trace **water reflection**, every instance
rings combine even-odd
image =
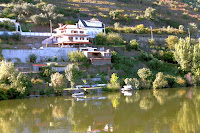
[[[52,97],[16,100],[0,101],[0,133],[10,133],[14,132],[16,133],[27,132],[31,133],[38,132],[54,132],[58,133],[67,132],[102,132],[130,132],[157,133],[163,132],[181,133],[200,132],[200,90],[197,88],[189,88],[185,89],[154,90],[146,90],[138,91],[127,97],[119,93],[109,93],[93,96],[89,96],[79,99],[67,97]]]

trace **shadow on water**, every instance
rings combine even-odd
[[[31,133],[36,132],[54,132],[58,133],[67,132],[93,132],[97,131],[104,132],[131,132],[154,133],[158,132],[167,133],[171,132],[174,133],[181,133],[200,132],[200,91],[198,87],[196,88],[165,89],[159,90],[141,90],[133,92],[131,95],[125,96],[121,93],[107,93],[92,95],[88,95],[84,97],[77,98],[67,97],[47,97],[27,99],[14,100],[0,101],[0,133],[10,133],[14,132],[16,133],[27,132]]]

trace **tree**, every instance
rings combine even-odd
[[[124,81],[126,85],[132,85],[132,86],[136,88],[134,89],[139,89],[140,85],[140,83],[138,79],[136,78],[126,78]]]
[[[179,64],[181,69],[185,71],[190,71],[192,66],[192,61],[191,63],[192,59],[193,47],[190,43],[190,39],[183,40],[185,39],[180,38],[178,42],[178,43],[175,44],[175,50],[174,55],[175,59],[178,63]]]
[[[178,41],[178,37],[176,36],[170,35],[170,37],[169,35],[167,39],[164,40],[168,43],[165,45],[169,48],[167,49],[173,50],[175,46],[175,45]]]
[[[178,43],[175,45],[175,49],[174,53],[175,59],[178,63],[179,64],[181,69],[185,71],[190,71],[194,74],[196,78],[195,77],[196,82],[197,80],[200,75],[200,43],[195,44],[191,44],[191,42],[189,38],[184,39],[179,39]]]
[[[124,41],[121,35],[117,33],[108,33],[107,38],[107,44],[110,45],[120,45],[124,43]]]
[[[106,35],[100,32],[100,33],[96,35],[94,39],[95,41],[95,45],[106,45],[107,44],[107,40]]]
[[[110,17],[114,20],[121,19],[123,16],[124,11],[122,10],[113,10],[109,12]]]
[[[70,81],[71,85],[71,88],[74,88],[75,82],[75,81],[79,75],[80,73],[80,72],[79,68],[77,64],[68,64],[66,69],[65,70],[65,74],[66,78]]]
[[[198,27],[197,23],[190,23],[189,22],[188,27],[190,30],[191,34],[197,33],[198,31]]]
[[[15,68],[13,63],[12,62],[8,62],[2,61],[1,63],[0,61],[0,92],[1,94],[1,91],[4,91],[6,94],[9,90],[9,93],[4,97],[10,98],[19,97],[24,95],[26,91],[26,89],[29,84],[29,83],[26,76],[23,74],[18,72]],[[3,88],[1,88],[2,87],[3,85]],[[1,100],[1,95],[0,98]]]
[[[35,63],[37,58],[38,57],[34,54],[30,54],[29,56],[30,60],[31,63]]]
[[[168,84],[167,79],[166,81],[165,77],[162,72],[160,72],[156,74],[156,78],[153,83],[153,89],[160,89],[166,87]]]
[[[68,56],[70,61],[73,62],[83,62],[83,63],[88,61],[88,58],[85,56],[83,52],[79,51],[69,51]]]
[[[153,75],[150,69],[148,68],[141,68],[143,69],[139,69],[137,73],[140,78],[144,80],[152,80]]]
[[[51,75],[51,82],[54,89],[63,89],[65,85],[65,80],[63,75],[57,72]]]
[[[111,76],[110,82],[107,87],[110,89],[119,89],[120,87],[119,81],[118,80],[119,78],[116,73],[113,73]]]
[[[148,19],[152,20],[156,18],[156,10],[154,8],[150,7],[149,7],[147,8],[146,8],[144,17]]]
[[[22,8],[23,12],[27,15],[31,15],[31,14],[35,13],[36,9],[37,10],[36,6],[30,3],[24,3],[23,5],[22,3]]]

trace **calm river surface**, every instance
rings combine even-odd
[[[200,133],[200,87],[195,88],[183,88],[156,90],[158,91],[148,90],[133,91],[132,96],[125,96],[121,93],[106,93],[87,95],[87,97],[76,99],[68,96],[58,97],[48,97],[27,99],[15,100],[10,100],[0,101],[0,133],[34,133],[38,132],[45,133],[80,133],[102,132],[137,133]]]

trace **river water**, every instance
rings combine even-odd
[[[39,132],[44,133],[69,133],[102,132],[137,133],[200,133],[200,88],[177,88],[175,89],[165,89],[153,91],[154,90],[141,90],[133,92],[131,96],[124,96],[124,94],[117,92],[96,94],[86,95],[86,97],[80,98],[73,98],[69,96],[33,98],[29,99],[10,100],[0,101],[0,133],[35,133]]]

